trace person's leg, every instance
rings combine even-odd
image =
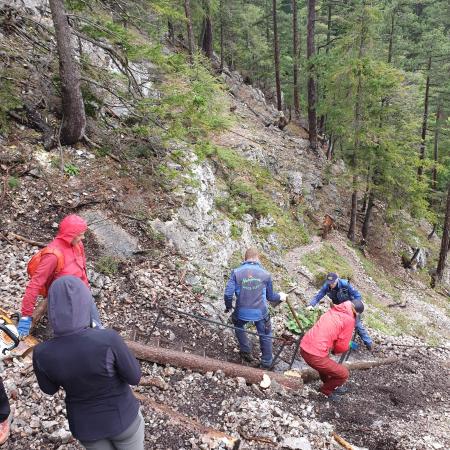
[[[323,384],[320,390],[324,395],[329,396],[333,392],[335,388],[344,384],[347,380],[349,376],[349,372],[347,368],[337,363],[328,357],[321,357],[310,354],[301,349],[301,355],[307,364],[319,372],[323,381]]]
[[[135,420],[126,431],[115,437],[111,439],[114,445],[117,450],[144,450],[145,426],[145,422],[142,415],[140,410]]]
[[[359,315],[358,315],[355,326],[358,334],[361,338],[366,347],[370,350],[372,349],[373,342],[364,326],[363,325]]]
[[[103,439],[99,440],[90,442],[86,442],[80,441],[81,445],[87,450],[116,450],[116,449],[109,439]]]
[[[232,318],[233,324],[235,327],[235,334],[238,341],[241,352],[247,353],[251,353],[251,344],[248,338],[247,334],[244,330],[244,327],[247,322],[243,320],[239,319],[233,314]]]
[[[262,356],[261,357],[261,363],[263,367],[271,368],[273,358],[272,349],[272,330],[270,316],[267,316],[265,319],[255,322],[256,328],[259,335],[259,338]]]
[[[4,444],[8,440],[10,432],[10,427],[8,418],[10,414],[10,407],[8,398],[4,387],[2,378],[0,376],[0,445]]]

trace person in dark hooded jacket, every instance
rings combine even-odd
[[[72,276],[64,276],[54,281],[49,290],[48,316],[54,331],[54,338],[35,346],[33,354],[33,365],[40,388],[47,394],[53,395],[62,387],[66,393],[65,399],[70,430],[87,450],[144,450],[144,422],[139,409],[139,404],[128,385],[137,385],[141,377],[140,365],[116,331],[109,329],[90,328],[91,295],[89,289],[79,278]]]
[[[70,275],[78,277],[85,285],[89,287],[89,283],[86,271],[86,258],[83,243],[88,226],[85,220],[78,215],[72,214],[67,216],[61,221],[57,235],[53,241],[49,243],[47,247],[58,251],[62,255],[64,262],[62,269],[56,274],[58,258],[55,254],[49,253],[43,255],[39,265],[28,284],[22,301],[21,312],[22,316],[18,325],[18,330],[21,337],[27,336],[29,334],[32,322],[32,316],[40,290],[44,287],[49,288],[54,280],[63,276]],[[97,326],[102,326],[97,309],[92,299],[92,305],[91,318]]]

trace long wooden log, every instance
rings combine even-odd
[[[242,377],[249,383],[254,384],[258,384],[262,381],[265,374],[283,386],[290,389],[299,390],[303,390],[303,382],[301,378],[297,377],[292,377],[269,371],[205,357],[164,348],[145,345],[132,341],[125,341],[128,346],[138,359],[153,362],[160,364],[166,364],[191,370],[202,373],[220,370],[228,377]]]
[[[212,448],[219,444],[225,444],[226,448],[236,450],[239,448],[240,440],[213,428],[204,425],[199,422],[198,419],[187,416],[166,405],[157,402],[139,393],[134,393],[135,397],[146,406],[151,408],[154,412],[170,417],[171,422],[181,426],[182,427],[200,434],[203,442],[212,445],[208,448]]]
[[[373,368],[379,366],[396,363],[400,359],[396,357],[390,357],[376,360],[346,362],[342,364],[350,370],[364,370]],[[300,371],[295,371],[297,374],[297,376],[302,378],[304,383],[310,382],[319,378],[319,375],[317,371],[311,368],[307,368]],[[294,372],[293,370],[288,372]]]

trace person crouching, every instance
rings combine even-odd
[[[300,345],[300,353],[306,363],[314,369],[318,371],[323,384],[319,391],[332,400],[337,400],[335,393],[344,393],[344,389],[335,390],[345,384],[349,376],[349,372],[347,368],[330,358],[329,353],[336,354],[344,353],[351,348],[355,348],[356,344],[351,340],[355,326],[357,314],[361,314],[364,309],[363,303],[359,300],[353,300],[353,302],[347,301],[337,305],[333,305],[304,336]]]

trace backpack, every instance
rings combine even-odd
[[[42,257],[46,254],[54,254],[57,258],[57,265],[54,274],[55,275],[63,269],[64,265],[64,257],[63,253],[59,250],[54,248],[46,247],[34,254],[28,263],[27,267],[27,271],[29,278],[32,278],[41,262]],[[43,286],[39,291],[39,295],[47,298],[48,291],[47,286]]]

